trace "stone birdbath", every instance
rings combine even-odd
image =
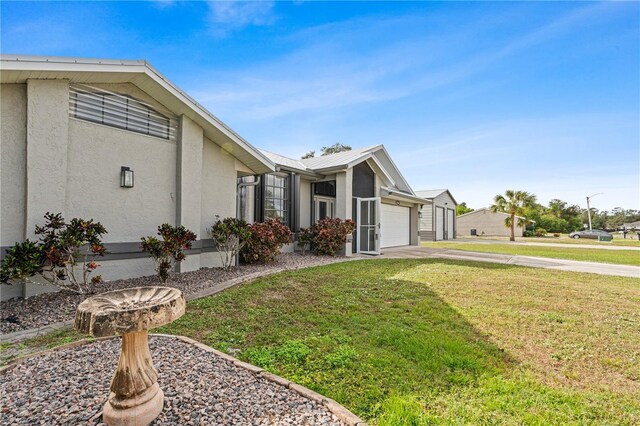
[[[150,424],[163,410],[164,395],[157,382],[158,375],[152,361],[148,343],[148,330],[170,323],[185,313],[185,298],[180,290],[167,287],[139,287],[102,293],[84,300],[77,308],[75,323],[76,330],[97,337],[122,335],[122,346],[119,361],[110,386],[110,394],[103,410],[103,421],[108,425],[132,425],[141,426]]]

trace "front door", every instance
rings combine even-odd
[[[335,202],[333,198],[321,197],[314,197],[314,219],[315,221],[327,218],[334,219],[335,211]]]
[[[370,254],[376,255],[380,253],[379,235],[380,213],[380,198],[374,197],[372,198],[358,198],[357,207],[357,253]]]

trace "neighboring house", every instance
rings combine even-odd
[[[251,180],[259,183],[255,186],[248,186],[240,194],[241,217],[250,220],[263,220],[268,217],[280,217],[293,231],[308,227],[318,219],[327,218],[353,219],[357,226],[352,240],[346,244],[345,253],[379,254],[381,248],[419,244],[418,213],[423,200],[416,196],[382,145],[301,160],[296,160],[266,151],[262,151],[276,166],[277,173],[258,176]]]
[[[236,216],[237,178],[275,171],[275,165],[260,152],[169,81],[144,61],[94,60],[90,59],[1,55],[1,100],[0,251],[3,255],[7,247],[26,238],[35,239],[34,226],[42,223],[45,212],[61,212],[65,218],[93,218],[107,227],[106,246],[110,254],[101,260],[99,272],[106,280],[153,274],[153,264],[140,249],[140,237],[156,234],[157,226],[165,222],[183,225],[197,233],[198,239],[179,268],[186,271],[220,264],[207,233],[216,216]],[[2,285],[2,299],[18,296],[27,296],[41,290],[38,286]],[[129,167],[134,173],[134,187],[121,187],[121,167]]]
[[[488,208],[481,208],[457,217],[457,236],[467,237],[475,235],[498,236],[510,236],[510,228],[505,226],[505,219],[509,217],[509,214],[501,212],[493,212]],[[515,236],[524,236],[525,227],[518,225],[517,219],[525,219],[519,216],[516,216]]]
[[[628,230],[633,229],[635,230],[640,229],[640,221],[634,221],[636,222],[632,222],[623,224],[623,228],[624,227]]]
[[[380,253],[380,248],[418,243],[418,212],[423,200],[416,197],[382,145],[299,161],[275,154],[260,152],[144,61],[131,61],[1,55],[0,189],[0,256],[18,240],[35,239],[34,226],[43,223],[45,212],[61,212],[65,218],[81,217],[102,222],[108,232],[104,240],[109,254],[100,260],[99,273],[107,280],[153,274],[153,264],[140,249],[140,237],[156,234],[157,226],[164,223],[183,225],[199,236],[179,268],[180,272],[221,265],[207,231],[218,217],[245,217],[252,222],[279,216],[293,231],[309,226],[320,217],[338,217],[357,221],[357,230],[345,247],[345,253]],[[37,286],[2,286],[2,299],[42,292]],[[121,186],[121,176],[126,168],[134,172],[133,188]]]
[[[455,239],[457,226],[456,211],[457,203],[448,189],[436,189],[430,190],[416,191],[416,195],[426,200],[420,212],[420,236],[422,241],[435,241]]]

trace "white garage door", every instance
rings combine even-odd
[[[454,239],[454,232],[455,214],[454,210],[448,208],[447,213],[447,239],[449,240]]]
[[[436,240],[438,241],[443,240],[444,236],[444,224],[445,226],[444,219],[444,208],[440,207],[436,207],[436,218],[435,222],[436,236]]]
[[[410,245],[410,208],[406,207],[386,204],[381,204],[381,247],[392,247]]]

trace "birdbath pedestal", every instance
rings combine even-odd
[[[76,331],[98,337],[122,335],[122,346],[119,361],[110,388],[110,395],[103,409],[103,421],[108,425],[126,425],[145,426],[152,422],[163,409],[164,395],[157,382],[158,375],[152,361],[148,343],[148,330],[170,323],[185,313],[185,298],[180,290],[167,287],[139,287],[102,293],[84,300],[77,308],[75,323]]]

